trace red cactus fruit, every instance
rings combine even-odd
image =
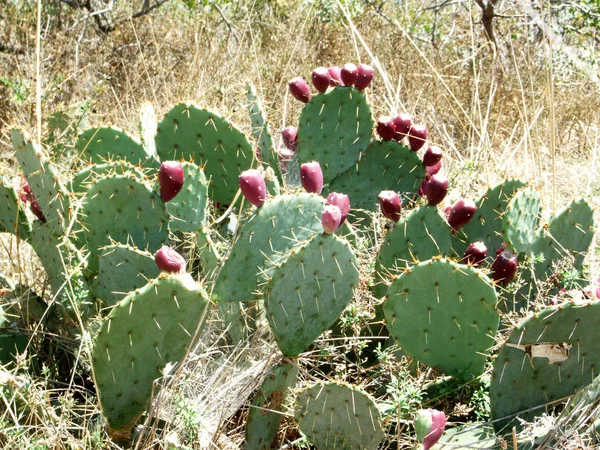
[[[445,414],[443,412],[432,409],[425,410],[419,410],[416,415],[414,424],[417,437],[422,444],[423,450],[428,450],[436,444],[443,434],[446,424]]]
[[[357,76],[356,80],[354,84],[355,88],[361,91],[367,88],[370,84],[373,78],[374,74],[374,68],[366,64],[360,64],[357,68]]]
[[[330,85],[331,76],[327,68],[321,67],[317,67],[312,73],[312,82],[314,87],[321,93],[326,91]]]
[[[386,191],[381,191],[378,196],[380,208],[384,217],[395,222],[396,222],[400,219],[401,211],[401,201],[399,195],[393,191],[388,190]]]
[[[460,229],[472,219],[477,209],[475,202],[471,199],[460,199],[451,209],[448,218],[448,222],[451,227],[456,231]]]
[[[340,193],[332,192],[327,196],[326,203],[328,204],[337,206],[341,212],[341,220],[340,225],[344,223],[349,213],[350,209],[350,203],[349,198],[347,195]]]
[[[296,77],[291,80],[288,85],[291,95],[299,101],[303,103],[307,103],[311,98],[310,89],[307,83],[304,79],[300,77]]]
[[[405,138],[404,137],[408,135],[412,125],[412,119],[410,115],[404,113],[399,115],[393,119],[394,124],[396,133],[393,140],[400,141]]]
[[[350,86],[354,85],[358,75],[358,69],[355,65],[351,63],[347,63],[342,67],[340,75],[343,82],[345,86]]]
[[[158,268],[163,271],[171,273],[184,273],[186,269],[186,264],[184,258],[172,248],[164,246],[156,252],[155,257],[155,262]]]
[[[322,215],[321,220],[323,228],[325,233],[329,234],[333,234],[337,230],[341,223],[341,219],[342,215],[340,208],[335,205],[327,204],[324,209]]]
[[[427,139],[428,132],[426,127],[423,125],[413,124],[410,129],[408,136],[409,146],[413,151],[417,151],[423,147]]]
[[[448,179],[444,176],[439,174],[435,174],[430,177],[427,181],[425,189],[425,194],[429,204],[432,205],[438,205],[445,197],[447,193],[448,189]]]
[[[386,141],[392,140],[395,134],[395,129],[392,117],[387,116],[383,116],[378,119],[376,127],[377,132],[382,139]]]
[[[27,180],[24,177],[21,181],[20,192],[20,200],[24,203],[33,201],[35,199],[33,195],[30,187]]]
[[[167,161],[161,164],[158,174],[158,181],[160,189],[160,198],[165,202],[172,200],[180,191],[184,184],[185,179],[183,167],[178,161]]]
[[[428,167],[433,166],[441,160],[442,156],[442,150],[437,146],[428,147],[423,156],[423,161],[424,165]]]
[[[482,263],[485,259],[487,255],[487,248],[483,242],[479,241],[470,244],[466,250],[464,254],[464,259],[466,263],[471,265],[476,266]]]
[[[330,75],[330,86],[332,87],[339,86],[343,86],[344,84],[341,77],[341,68],[338,66],[334,66],[327,69]]]
[[[503,250],[498,254],[491,267],[493,279],[504,286],[508,285],[512,280],[516,274],[518,265],[517,255],[511,251],[507,250]]]
[[[282,131],[282,140],[285,147],[295,153],[297,149],[297,132],[298,132],[297,128],[293,126],[289,126]]]
[[[239,177],[239,184],[243,194],[249,202],[258,207],[262,206],[266,200],[266,185],[263,174],[259,171],[255,169],[250,169],[241,173]]]
[[[441,170],[442,166],[442,161],[440,160],[435,164],[431,166],[426,166],[426,170],[427,176],[431,176],[436,174]]]
[[[37,219],[45,223],[46,219],[41,209],[37,200],[33,199],[30,203],[30,209]]]
[[[313,193],[320,194],[322,190],[323,186],[323,175],[322,170],[319,163],[315,161],[310,162],[302,164],[300,169],[300,173],[301,183],[304,189],[309,193]]]

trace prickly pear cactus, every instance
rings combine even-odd
[[[200,285],[193,281],[190,274],[162,276],[138,290],[131,293],[116,306],[105,320],[98,334],[92,354],[92,366],[103,414],[108,422],[112,435],[127,436],[140,416],[150,404],[153,382],[162,376],[167,363],[175,364],[181,361],[188,350],[208,302],[208,296]]]
[[[304,246],[292,249],[288,257],[273,272],[265,294],[266,298],[265,305],[267,318],[279,347],[285,356],[295,356],[299,354],[334,323],[351,300],[359,279],[358,261],[349,245],[345,240],[334,235],[320,234],[311,238]]]
[[[455,376],[476,377],[483,373],[487,355],[495,343],[494,339],[499,323],[499,314],[495,307],[498,299],[494,288],[489,278],[480,271],[468,266],[459,264],[443,259],[422,262],[411,268],[394,280],[387,291],[384,309],[386,324],[390,333],[398,342],[404,351],[420,361],[432,367],[438,367],[445,373]]]
[[[212,200],[226,205],[230,204],[239,188],[238,178],[240,173],[255,165],[255,156],[251,145],[243,132],[217,113],[188,104],[179,104],[172,108],[165,116],[159,124],[155,140],[158,153],[162,161],[177,160],[190,160],[203,169],[206,176],[210,181],[209,188],[209,195]]]
[[[198,256],[202,269],[202,273],[205,279],[212,280],[215,273],[219,266],[221,259],[218,249],[210,237],[210,229],[204,227],[196,232],[196,245]]]
[[[479,241],[483,242],[488,250],[488,256],[487,260],[491,263],[495,254],[495,250],[503,244],[503,214],[509,202],[517,190],[524,186],[524,182],[515,179],[511,179],[503,182],[492,188],[490,188],[475,202],[477,206],[477,210],[474,217],[456,233],[452,241],[453,251],[457,257],[462,257],[466,249],[471,243]]]
[[[490,405],[493,420],[511,416],[507,419],[494,422],[495,429],[499,431],[508,425],[518,425],[516,417],[527,420],[545,412],[544,405],[575,393],[580,388],[592,382],[597,375],[600,364],[600,347],[598,343],[598,323],[600,323],[600,302],[574,302],[548,308],[536,314],[524,321],[512,331],[506,343],[502,346],[495,362],[490,389]],[[530,410],[539,406],[542,408]]]
[[[538,192],[533,188],[525,188],[515,194],[507,206],[503,219],[503,223],[504,239],[509,249],[518,253],[527,252],[531,250],[537,237],[536,232],[538,228],[540,217],[540,200]]]
[[[326,190],[325,195],[330,192],[342,192],[349,196],[352,208],[373,211],[378,209],[378,193],[384,190],[391,190],[397,192],[406,204],[407,199],[414,197],[425,175],[425,169],[422,162],[415,152],[411,151],[408,147],[400,144],[395,141],[372,141],[359,162],[333,179]]]
[[[122,299],[129,293],[146,285],[148,281],[157,278],[160,272],[151,253],[121,244],[116,244],[103,248],[100,255],[98,276],[93,281],[91,288],[94,297],[103,301],[106,306],[112,306]]]
[[[24,240],[29,238],[31,231],[31,227],[22,205],[18,200],[18,194],[5,177],[0,176],[0,232],[8,232],[14,234]]]
[[[115,175],[99,180],[91,186],[83,200],[81,211],[81,223],[84,241],[90,254],[88,260],[88,269],[93,273],[97,273],[101,247],[115,243],[129,244],[154,253],[168,240],[168,225],[169,217],[164,204],[158,195],[133,176]]]
[[[382,428],[380,413],[375,402],[368,394],[357,387],[335,382],[318,382],[300,391],[297,396],[294,415],[297,423],[303,434],[307,436],[310,443],[322,450],[361,450],[375,449],[385,438],[385,434]]]
[[[327,92],[319,94],[313,97],[304,107],[299,120],[298,133],[298,160],[299,164],[317,160],[322,167],[325,184],[330,182],[333,178],[347,170],[361,158],[361,154],[367,149],[373,129],[373,120],[370,108],[366,100],[365,94],[351,87],[337,87]]]
[[[408,267],[418,262],[427,260],[439,255],[446,255],[450,252],[451,238],[451,228],[435,206],[424,205],[412,211],[398,222],[393,229],[388,232],[384,238],[376,260],[376,282],[374,290],[376,298],[382,298],[385,294],[389,284],[388,280],[402,272]]]
[[[446,430],[434,448],[437,450],[467,450],[476,449],[480,450],[487,449],[499,449],[498,439],[491,426],[481,423],[474,423]]]
[[[282,412],[288,391],[296,384],[299,370],[292,362],[282,362],[270,371],[253,401],[246,422],[246,450],[267,450],[271,449],[278,432],[279,426],[283,418]]]
[[[157,130],[157,121],[155,109],[151,103],[145,101],[140,108],[139,121],[139,131],[142,145],[147,155],[156,159],[157,155],[155,143],[155,138]]]
[[[103,164],[92,164],[77,172],[67,185],[70,192],[77,194],[83,194],[99,179],[114,175],[130,175],[142,180],[146,179],[146,174],[138,167],[126,161],[114,161]]]

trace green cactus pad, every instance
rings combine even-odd
[[[161,271],[157,267],[152,253],[141,251],[126,245],[117,244],[103,248],[100,255],[98,277],[92,282],[92,293],[94,297],[103,301],[106,306],[113,306],[131,292],[144,286],[151,280],[157,278]]]
[[[153,155],[147,153],[142,144],[122,130],[111,127],[99,127],[85,130],[78,138],[76,145],[80,158],[85,161],[95,164],[102,164],[111,161],[122,160],[127,161],[134,165],[152,165],[157,163],[153,159]]]
[[[253,401],[246,422],[246,450],[267,450],[271,449],[283,417],[282,412],[287,393],[296,383],[298,375],[298,369],[293,363],[283,362],[270,371]]]
[[[38,202],[41,210],[47,222],[52,229],[53,233],[62,235],[70,219],[71,203],[67,192],[55,171],[40,148],[17,130],[13,129],[11,133],[12,143],[16,152],[16,156],[22,168],[34,196]]]
[[[246,87],[246,95],[252,126],[252,133],[257,142],[262,163],[271,168],[280,184],[284,184],[279,164],[279,160],[269,129],[265,114],[260,100],[257,95],[255,87],[249,84]]]
[[[272,197],[280,195],[281,191],[281,187],[277,178],[274,171],[268,166],[264,172],[264,177],[266,186],[267,194]]]
[[[102,178],[114,175],[131,175],[140,180],[146,179],[146,174],[138,167],[126,161],[115,161],[110,163],[100,164],[92,164],[76,173],[72,180],[69,182],[68,187],[70,191],[76,194],[81,194],[86,192],[93,183]]]
[[[68,245],[65,245],[64,238],[54,233],[53,229],[49,223],[43,223],[38,221],[32,229],[29,242],[40,260],[45,271],[53,293],[57,294],[65,288],[65,284],[67,267],[70,263],[67,253]]]
[[[465,251],[471,243],[479,241],[483,242],[488,250],[488,261],[492,261],[495,256],[495,250],[503,244],[503,214],[510,200],[518,189],[519,189],[527,184],[517,179],[509,179],[494,187],[489,189],[475,202],[477,206],[477,210],[474,217],[456,233],[455,237],[452,241],[452,246],[456,257],[462,258]]]
[[[521,413],[520,412],[558,400],[575,393],[581,388],[592,382],[600,370],[600,347],[598,343],[598,325],[600,321],[600,302],[595,301],[587,303],[570,303],[548,308],[527,319],[513,330],[506,343],[502,346],[495,362],[490,389],[490,405],[493,420],[519,413],[518,418],[528,420],[546,411],[544,407]],[[498,432],[507,426],[518,425],[515,416],[493,423]]]
[[[451,228],[435,206],[423,205],[402,218],[385,236],[381,247],[377,255],[376,264],[376,281],[374,292],[376,298],[382,298],[386,293],[388,286],[388,280],[402,272],[408,267],[420,261],[425,261],[439,255],[446,255],[450,252],[451,238]]]
[[[376,449],[385,438],[385,434],[382,428],[380,413],[375,402],[367,393],[356,387],[336,382],[320,382],[300,391],[297,396],[295,408],[295,419],[301,431],[308,439],[310,443],[322,450],[369,450]]]
[[[196,232],[196,246],[202,270],[202,274],[207,279],[211,281],[220,263],[221,258],[218,250],[210,236],[210,229],[204,227]]]
[[[283,195],[267,201],[264,205],[257,209],[255,215],[240,228],[237,239],[216,280],[212,294],[214,301],[248,301],[260,298],[261,284],[272,273],[274,266],[283,259],[292,248],[302,244],[314,234],[323,232],[320,218],[325,204],[323,197],[312,194],[303,193],[296,195]]]
[[[398,342],[404,351],[420,361],[432,367],[439,367],[444,373],[454,376],[477,377],[483,373],[487,354],[494,345],[494,339],[499,323],[499,315],[496,309],[497,297],[494,287],[488,277],[474,268],[443,259],[422,262],[408,270],[392,282],[387,292],[383,308],[387,327],[391,334]]]
[[[95,274],[98,269],[98,260],[102,247],[116,243],[129,244],[154,253],[168,240],[168,223],[169,217],[163,202],[151,189],[132,176],[115,175],[97,181],[91,186],[83,200],[81,209],[83,234],[90,255],[88,259],[88,268]]]
[[[144,148],[146,154],[152,157],[157,157],[155,138],[157,130],[157,121],[155,109],[151,103],[145,101],[140,108],[139,121],[139,131],[142,145]]]
[[[362,209],[376,212],[379,204],[378,195],[382,190],[391,190],[397,192],[405,203],[409,199],[414,197],[425,175],[425,168],[418,155],[407,147],[394,141],[374,141],[369,146],[359,163],[333,179],[325,191],[324,196],[331,192],[338,192],[348,195],[353,209]]]
[[[320,234],[312,238],[306,244],[299,248],[292,249],[285,261],[275,269],[267,288],[265,305],[267,318],[279,347],[285,356],[297,356],[334,323],[352,299],[354,290],[359,282],[358,262],[354,253],[346,241],[334,235]]]
[[[435,450],[467,450],[476,449],[480,450],[487,449],[499,449],[497,442],[497,437],[492,427],[482,423],[474,423],[445,430],[443,435],[435,446]]]
[[[27,216],[23,208],[26,207],[18,199],[19,196],[8,180],[4,177],[0,175],[0,232],[6,232],[14,234],[24,240],[29,238],[31,231],[31,226]]]
[[[150,403],[153,381],[163,376],[163,369],[169,364],[175,364],[181,361],[189,348],[192,338],[199,324],[208,301],[207,295],[199,284],[195,283],[189,274],[161,277],[129,295],[116,306],[102,324],[92,354],[93,371],[103,413],[113,434],[127,435]]]
[[[159,123],[155,141],[158,153],[162,161],[175,160],[190,160],[203,169],[209,181],[209,195],[212,200],[226,205],[230,204],[239,188],[239,174],[254,165],[255,156],[251,145],[243,132],[217,113],[187,104],[179,104],[172,108]]]
[[[169,224],[171,231],[193,232],[199,230],[203,225],[205,221],[207,202],[208,185],[203,170],[191,162],[182,162],[184,173],[184,184],[181,190],[173,199],[166,203],[167,210],[171,216]],[[155,189],[158,193],[158,184]]]
[[[299,120],[298,133],[298,154],[299,164],[318,160],[322,168],[325,184],[329,183],[333,178],[349,169],[353,165],[360,160],[362,154],[368,147],[374,124],[370,108],[366,100],[365,94],[351,87],[337,87],[327,92],[319,94],[313,97],[304,107]]]
[[[540,218],[540,198],[538,192],[533,188],[525,188],[516,193],[507,205],[503,220],[504,239],[509,249],[520,253],[530,251],[536,239],[536,231],[538,227]]]

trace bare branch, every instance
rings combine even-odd
[[[158,8],[169,1],[170,0],[156,0],[156,1],[153,5],[149,5],[149,0],[144,0],[142,7],[140,11],[132,15],[132,18],[137,18],[149,13],[151,11],[157,8]]]

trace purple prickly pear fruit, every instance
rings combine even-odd
[[[361,91],[367,88],[370,84],[373,78],[374,74],[374,70],[371,66],[364,64],[360,64],[357,68],[357,76],[356,80],[354,84],[355,88]]]
[[[466,250],[464,254],[464,259],[466,263],[471,265],[476,266],[482,263],[485,259],[487,255],[487,248],[483,242],[479,241],[470,244]]]
[[[429,178],[427,175],[424,180],[422,182],[418,190],[417,195],[421,197],[425,196],[426,186],[429,179]]]
[[[327,204],[324,209],[322,215],[321,220],[324,231],[327,234],[333,234],[338,228],[341,224],[342,220],[342,214],[340,209],[337,205]]]
[[[448,179],[444,176],[439,174],[435,174],[430,177],[427,182],[425,189],[425,194],[429,205],[438,205],[445,197],[447,193],[448,189]]]
[[[42,212],[38,202],[33,198],[30,202],[30,209],[37,219],[45,223],[46,219]]]
[[[164,246],[156,252],[155,257],[155,262],[158,268],[163,271],[171,273],[184,273],[186,268],[186,264],[184,258],[172,248]]]
[[[304,79],[300,77],[296,77],[289,82],[289,90],[292,96],[302,103],[306,103],[311,99],[310,89],[307,83]]]
[[[412,125],[412,119],[410,115],[404,113],[399,115],[393,119],[394,124],[396,133],[393,140],[400,141],[405,138],[404,137],[408,135]]]
[[[498,257],[502,252],[506,250],[507,246],[505,242],[503,242],[496,250],[496,255],[494,256]]]
[[[383,116],[378,119],[376,128],[377,132],[382,139],[386,141],[392,140],[395,134],[395,129],[392,118],[388,116]]]
[[[428,167],[433,166],[441,160],[442,156],[442,150],[437,146],[428,147],[423,156],[423,161],[424,165]]]
[[[32,192],[27,180],[22,178],[21,182],[20,193],[20,200],[24,203],[33,201],[34,199]]]
[[[386,191],[381,191],[378,196],[380,208],[384,217],[395,222],[396,222],[400,219],[401,211],[401,201],[399,195],[393,191],[388,190]]]
[[[312,73],[312,82],[314,87],[321,93],[326,91],[330,84],[331,77],[329,72],[327,68],[321,67],[317,67]]]
[[[327,69],[330,75],[330,86],[332,87],[339,86],[343,86],[344,84],[341,77],[341,68],[338,66],[334,66]]]
[[[426,166],[426,172],[428,176],[431,176],[436,174],[440,171],[442,167],[442,163],[441,160],[439,161],[433,165],[429,166]]]
[[[477,207],[474,201],[470,199],[460,199],[451,209],[448,215],[448,222],[454,231],[457,231],[470,221],[473,217],[476,211],[477,211]]]
[[[428,133],[427,128],[423,125],[413,124],[410,129],[408,136],[409,146],[415,152],[422,148],[426,142]]]
[[[417,437],[422,444],[424,450],[428,450],[436,444],[443,434],[446,424],[446,418],[443,412],[432,409],[425,410],[419,410],[416,415],[414,424]]]
[[[341,219],[340,226],[345,221],[350,210],[350,203],[349,198],[347,195],[340,193],[332,192],[327,196],[326,203],[328,204],[337,206],[341,212]]]
[[[167,161],[161,164],[158,175],[158,181],[160,189],[160,197],[165,203],[171,200],[179,193],[183,186],[185,177],[183,167],[178,161]]]
[[[504,286],[508,285],[516,275],[518,263],[517,254],[514,253],[508,250],[503,250],[498,254],[491,267],[493,279],[497,282]]]
[[[342,81],[346,86],[350,86],[354,85],[358,75],[358,69],[355,65],[351,63],[346,63],[342,68],[340,73]]]
[[[249,202],[258,207],[262,206],[266,200],[266,185],[263,174],[259,171],[255,169],[250,169],[241,173],[239,177],[239,184],[243,194]]]
[[[295,153],[297,149],[297,128],[293,126],[289,126],[282,131],[282,140],[285,147]]]
[[[300,169],[300,173],[301,183],[304,189],[309,193],[313,193],[320,194],[322,190],[323,186],[323,175],[322,170],[319,163],[315,161],[310,162],[302,164]]]

